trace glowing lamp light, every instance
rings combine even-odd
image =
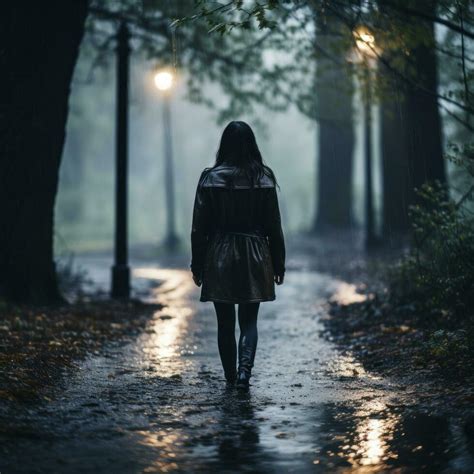
[[[173,74],[167,71],[162,71],[155,74],[154,79],[155,86],[160,90],[162,91],[166,91],[170,89],[173,85],[174,81],[174,77]]]
[[[373,34],[365,27],[358,27],[353,33],[355,39],[356,45],[360,53],[366,56],[373,58],[377,56],[377,52],[375,48],[375,38]]]

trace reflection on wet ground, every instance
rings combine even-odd
[[[45,406],[15,414],[16,435],[3,440],[7,459],[0,462],[3,472],[240,472],[382,472],[400,468],[405,472],[472,472],[474,465],[473,450],[453,421],[427,414],[408,415],[403,405],[415,402],[395,385],[365,372],[350,354],[340,354],[331,342],[321,337],[321,318],[326,316],[325,301],[333,293],[347,299],[358,297],[352,286],[312,271],[289,271],[285,285],[279,288],[277,301],[262,305],[255,373],[249,395],[225,388],[217,352],[215,318],[212,305],[198,302],[198,289],[194,287],[187,270],[144,267],[135,269],[134,275],[140,286],[155,288],[150,297],[167,305],[155,314],[146,331],[132,344],[110,345],[104,354],[88,359],[57,399]]]

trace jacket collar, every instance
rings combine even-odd
[[[233,188],[238,189],[251,189],[251,184],[247,176],[239,174],[236,166],[225,164],[204,171],[199,185],[205,187]],[[256,188],[271,188],[275,187],[273,182],[268,176],[264,175],[260,179],[258,183],[254,183]]]

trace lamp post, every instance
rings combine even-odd
[[[166,234],[164,242],[167,249],[174,250],[178,246],[179,240],[176,232],[175,209],[174,169],[173,164],[172,136],[171,125],[171,90],[174,84],[175,78],[171,72],[164,70],[157,73],[154,78],[155,87],[162,93],[163,101],[163,120],[164,126],[163,130],[164,138],[165,183],[165,195],[167,215],[167,221]]]
[[[365,246],[369,250],[377,244],[377,238],[375,234],[374,223],[373,175],[372,138],[372,69],[375,64],[376,52],[374,35],[365,27],[360,27],[354,31],[354,36],[356,44],[356,55],[363,68],[363,93],[362,91],[364,110],[364,141],[365,161],[364,165],[365,185]]]
[[[128,158],[128,94],[129,72],[129,57],[130,49],[129,44],[130,34],[126,23],[122,22],[118,30],[117,61],[116,116],[116,175],[115,198],[115,231],[114,254],[114,264],[112,268],[112,284],[111,293],[113,298],[128,298],[130,294],[130,270],[128,264],[127,221],[127,188]]]

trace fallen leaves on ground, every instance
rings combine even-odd
[[[143,331],[152,314],[162,306],[154,304],[146,304],[136,300],[124,302],[107,300],[100,300],[53,307],[11,306],[2,306],[0,313],[0,399],[16,402],[35,400],[51,401],[51,393],[56,384],[60,383],[61,376],[65,369],[74,368],[79,360],[91,353],[98,353],[106,341],[125,341],[134,337]]]
[[[439,405],[442,398],[446,407],[463,404],[467,407],[472,405],[474,394],[474,371],[471,352],[461,344],[466,338],[462,337],[466,331],[458,325],[449,329],[439,329],[444,322],[418,313],[411,307],[396,307],[383,299],[376,298],[360,303],[343,305],[332,302],[330,306],[331,317],[324,321],[328,336],[339,345],[342,350],[349,350],[363,365],[366,370],[397,379],[411,387],[410,391],[418,400]]]

